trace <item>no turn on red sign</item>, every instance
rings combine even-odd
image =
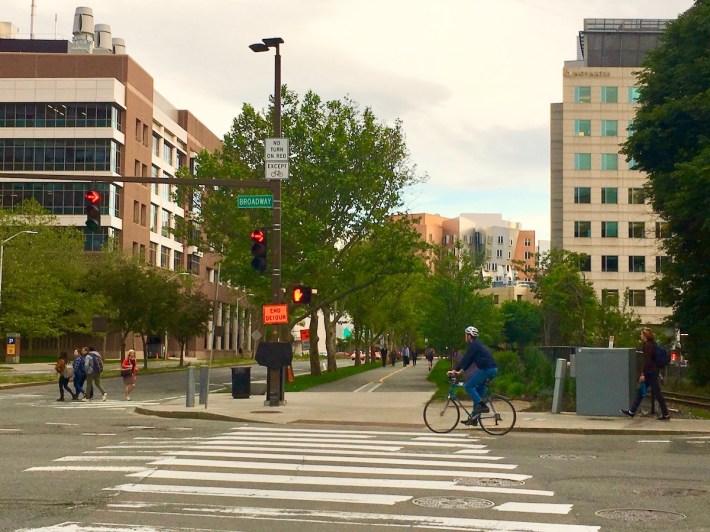
[[[263,324],[266,325],[287,324],[288,322],[287,304],[273,304],[271,305],[263,305]]]

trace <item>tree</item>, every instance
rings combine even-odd
[[[212,316],[212,304],[207,296],[199,292],[196,293],[184,294],[177,298],[170,314],[170,324],[168,330],[178,341],[180,346],[180,366],[184,366],[184,358],[187,344],[190,339],[196,336],[206,333],[209,321]]]
[[[542,330],[543,318],[540,305],[529,301],[512,301],[505,301],[501,306],[501,313],[503,318],[505,338],[508,343],[514,344],[521,350],[528,345],[539,342],[542,338]]]
[[[653,284],[659,300],[674,306],[671,321],[688,334],[686,344],[693,376],[700,385],[710,383],[710,356],[706,348],[710,341],[710,287],[706,281],[710,276],[710,201],[707,192],[710,188],[710,136],[707,131],[710,120],[710,99],[707,94],[710,83],[710,67],[707,44],[710,40],[710,0],[696,0],[694,6],[668,25],[659,47],[650,53],[639,76],[639,106],[634,122],[634,132],[625,143],[623,152],[648,176],[646,191],[653,208],[667,225],[661,240],[661,246],[671,261],[663,263],[662,274]]]

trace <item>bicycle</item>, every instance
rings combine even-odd
[[[466,413],[466,417],[473,419],[474,425],[478,424],[486,433],[493,435],[503,435],[511,431],[516,421],[516,411],[510,400],[503,396],[496,394],[491,394],[489,387],[490,379],[485,381],[482,397],[488,407],[489,412],[470,412],[456,394],[456,390],[465,387],[464,383],[457,383],[455,377],[450,378],[451,386],[446,396],[437,396],[428,401],[424,408],[423,415],[426,426],[435,433],[447,433],[452,431],[459,423],[461,416],[461,408]]]

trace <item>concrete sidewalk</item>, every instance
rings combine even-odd
[[[231,394],[211,393],[207,401],[207,407],[197,404],[193,407],[186,407],[184,399],[150,407],[142,406],[136,408],[136,413],[178,418],[196,418],[216,420],[278,424],[338,424],[351,427],[368,426],[426,429],[422,415],[424,405],[431,397],[431,392],[391,392],[387,393],[313,392],[286,393],[286,404],[281,406],[265,406],[265,396],[261,395],[242,399],[233,399]],[[554,414],[545,412],[524,412],[518,412],[514,431],[581,434],[596,434],[695,435],[710,435],[710,420],[673,419],[669,422],[658,421],[653,417],[637,417],[632,419],[625,417],[580,416],[575,413]],[[460,430],[481,430],[460,425]]]

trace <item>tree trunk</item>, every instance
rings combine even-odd
[[[321,374],[320,361],[318,349],[318,344],[319,340],[318,335],[318,313],[316,308],[310,315],[309,332],[309,338],[310,346],[309,350],[310,358],[310,365],[311,375],[317,376]]]

